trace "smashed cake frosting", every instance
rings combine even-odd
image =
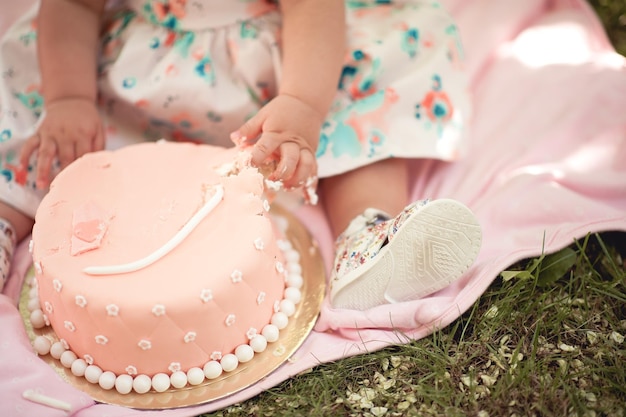
[[[50,324],[58,338],[56,342],[41,337],[34,340],[35,350],[41,354],[49,353],[76,374],[107,389],[115,388],[121,393],[156,391],[196,384],[232,370],[277,339],[279,330],[285,327],[301,297],[299,289],[302,284],[297,254],[287,240],[281,239],[268,214],[269,204],[263,197],[263,176],[248,164],[248,153],[205,145],[160,142],[134,145],[115,151],[105,151],[89,154],[76,161],[57,176],[37,212],[31,245],[35,274],[31,304],[31,321],[35,329]]]

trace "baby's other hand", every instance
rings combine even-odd
[[[49,185],[52,166],[54,159],[58,158],[62,170],[76,159],[87,153],[104,149],[104,134],[100,117],[96,105],[91,100],[78,98],[71,98],[54,101],[47,106],[44,118],[36,133],[27,140],[20,153],[20,162],[23,167],[27,167],[32,154],[37,152],[36,179],[36,187],[44,190]]]
[[[315,155],[324,116],[311,106],[300,99],[290,95],[280,94],[268,103],[255,115],[236,131],[231,134],[231,139],[238,145],[243,146],[247,144],[253,145],[251,158],[254,165],[259,166],[271,159],[278,160],[276,168],[268,179],[275,180],[281,180],[286,188],[302,187],[317,177],[317,163]]]

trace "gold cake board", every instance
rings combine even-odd
[[[161,393],[153,391],[143,394],[132,392],[128,394],[120,394],[114,389],[105,391],[97,384],[91,384],[83,377],[75,376],[57,360],[48,354],[39,357],[50,366],[68,383],[89,395],[98,402],[140,409],[166,409],[198,405],[221,399],[247,388],[266,377],[287,361],[302,344],[312,330],[320,311],[325,291],[325,271],[323,261],[317,244],[302,223],[289,210],[273,205],[271,211],[272,216],[286,220],[286,235],[295,250],[299,251],[303,277],[302,300],[297,306],[295,314],[291,316],[287,327],[280,331],[279,341],[269,344],[264,352],[256,353],[251,361],[239,365],[234,371],[225,373],[213,380],[204,380],[202,384],[177,389],[173,388]],[[30,286],[25,284],[22,290],[19,307],[23,322],[31,342],[38,336],[43,335],[58,340],[52,328],[34,329],[30,321],[30,312],[27,307]],[[29,269],[26,282],[33,276],[33,268]]]

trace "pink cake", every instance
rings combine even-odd
[[[297,261],[288,241],[281,239],[268,213],[269,204],[263,197],[263,178],[256,168],[247,165],[245,152],[204,145],[162,142],[133,145],[113,152],[105,151],[87,155],[74,162],[56,178],[38,210],[31,243],[37,291],[33,291],[31,321],[36,328],[50,324],[59,340],[54,342],[40,336],[33,343],[40,355],[50,353],[76,374],[107,389],[117,388],[120,393],[156,391],[198,383],[232,370],[277,339],[300,299],[299,287],[302,283]],[[285,259],[296,259],[295,265]]]

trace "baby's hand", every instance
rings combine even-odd
[[[251,153],[251,162],[258,167],[268,160],[274,158],[278,160],[275,171],[270,175],[269,179],[282,181],[286,188],[302,187],[317,176],[317,165],[315,154],[324,117],[314,108],[300,99],[293,96],[281,94],[276,97],[267,104],[254,116],[236,131],[231,134],[231,139],[238,145],[254,144]]]
[[[87,99],[76,98],[59,100],[52,103],[46,107],[46,113],[42,122],[35,134],[27,140],[20,153],[20,162],[23,167],[27,167],[32,154],[37,151],[36,182],[37,188],[44,189],[49,185],[52,165],[56,156],[62,169],[79,157],[87,153],[104,149],[104,135],[99,113],[94,103]]]

